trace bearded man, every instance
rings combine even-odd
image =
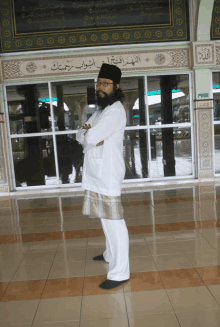
[[[123,94],[119,87],[121,76],[121,70],[115,65],[102,64],[98,77],[96,85],[96,92],[98,108],[83,127],[79,130],[76,136],[77,141],[83,145],[84,158],[82,182],[82,187],[85,191],[82,213],[90,218],[100,218],[106,241],[106,249],[103,254],[93,258],[96,261],[105,261],[109,263],[107,278],[104,282],[99,285],[101,289],[112,289],[128,281],[130,277],[129,256],[129,239],[128,232],[123,215],[124,211],[121,202],[121,189],[125,174],[125,166],[123,154],[123,146],[124,132],[126,125],[126,113],[122,104],[123,98]]]

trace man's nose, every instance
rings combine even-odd
[[[103,84],[98,85],[97,83],[96,88],[98,90],[102,89],[101,90],[103,89]]]

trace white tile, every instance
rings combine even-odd
[[[63,322],[73,320],[79,320],[80,318],[80,312],[82,297],[78,296],[73,296],[75,297],[67,298],[42,299],[40,302],[34,321],[35,324],[39,323],[48,322],[56,322],[58,321]]]
[[[40,300],[30,300],[26,301],[22,301],[4,302],[0,302],[1,323],[3,327],[10,325],[19,325],[28,324],[32,323],[34,317]]]
[[[176,313],[180,312],[184,312],[199,311],[203,310],[219,308],[219,306],[217,302],[210,293],[208,289],[204,286],[199,286],[197,287],[180,288],[176,289],[168,289],[166,290],[169,298]]]

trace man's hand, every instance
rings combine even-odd
[[[104,140],[95,145],[98,146],[99,146],[103,144],[104,142]]]
[[[91,127],[91,125],[89,124],[87,125],[86,123],[82,128],[82,129],[86,129],[87,131],[83,134],[85,135],[87,133],[88,129],[92,128]]]
[[[92,128],[91,127],[91,125],[89,124],[87,125],[86,123],[82,128],[82,129],[86,129],[87,131],[83,134],[85,135],[87,133],[88,129]],[[95,145],[98,146],[99,146],[103,144],[104,142],[104,140]]]

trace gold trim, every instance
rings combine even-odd
[[[110,45],[121,44],[122,46],[127,43],[132,44],[136,43],[140,43],[140,41],[137,41],[133,40],[128,42],[129,41],[114,42],[110,43],[108,42],[100,44],[99,47],[106,45]],[[56,45],[56,48],[71,48],[71,44],[67,44],[69,45],[61,45],[63,46]],[[160,42],[164,41],[168,41],[172,42],[173,41],[179,41],[179,37],[178,39],[174,38],[170,39],[170,38],[168,39],[164,39],[161,41]],[[32,50],[39,50],[39,47],[35,48],[27,49],[22,48],[18,49],[15,50],[23,50],[23,51],[27,50],[31,51]],[[75,47],[79,48],[82,47],[82,44],[77,44],[79,45],[74,44],[74,48]],[[156,40],[150,40],[150,43],[157,42],[158,44],[158,39],[154,39]],[[86,46],[94,46],[94,43],[90,44],[86,43]],[[50,49],[53,47],[47,47],[45,46],[42,48],[46,49]],[[180,41],[182,42],[186,40],[187,42],[187,37],[183,39]],[[7,52],[11,51],[15,51],[14,49],[12,50],[8,49]],[[53,48],[54,50],[54,47]]]

